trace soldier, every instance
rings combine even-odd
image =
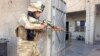
[[[17,27],[16,32],[16,34],[18,38],[18,56],[40,56],[40,53],[37,47],[37,43],[39,39],[38,34],[42,32],[40,31],[43,31],[47,26],[47,24],[39,23],[39,18],[44,9],[44,5],[43,5],[40,3],[31,3],[28,8],[28,14],[27,15],[23,15],[19,21],[19,25],[21,26]],[[56,29],[58,28],[53,26],[52,29],[56,30],[60,30],[58,29]]]

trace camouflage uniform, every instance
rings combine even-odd
[[[38,48],[37,47],[37,43],[34,41],[27,41],[20,38],[18,40],[18,55],[21,56],[40,56],[40,53]]]
[[[16,33],[18,38],[18,50],[17,48],[18,54],[20,56],[40,56],[40,54],[39,50],[37,46],[39,38],[38,36],[40,32],[41,31],[37,30],[35,31],[36,33],[36,35],[33,41],[30,41],[26,40],[26,37],[27,33],[25,28],[23,27],[25,23],[31,22],[35,22],[39,21],[34,18],[31,17],[30,16],[28,21],[27,16],[22,16],[21,20],[19,20],[19,24],[22,26],[20,26],[16,29]],[[33,24],[36,25],[37,26],[37,24]],[[36,27],[36,28],[37,28],[38,27]]]
[[[38,36],[41,31],[42,30],[39,30],[41,25],[36,23],[36,22],[40,22],[38,20],[28,15],[29,16],[25,15],[22,15],[22,16],[19,21],[19,25],[21,26],[17,27],[16,32],[16,34],[18,38],[18,50],[17,48],[18,54],[20,56],[40,56],[40,54],[39,50],[37,46],[38,40],[39,42],[39,37]],[[30,5],[28,7],[28,11],[34,12],[39,11],[37,12],[42,12],[43,11],[45,6],[40,2],[36,2],[38,3],[30,3]],[[28,41],[27,38],[27,31],[25,27],[26,27],[26,24],[29,30],[34,30],[34,31],[35,33],[35,37],[32,35],[34,38],[34,39],[31,40],[33,41]],[[33,23],[34,25],[34,29],[33,28]],[[32,24],[32,25],[31,26],[31,24]]]

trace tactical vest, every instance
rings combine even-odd
[[[30,41],[37,40],[39,39],[38,35],[40,35],[38,34],[42,32],[42,30],[32,30],[26,29],[22,26],[18,26],[15,31],[16,32],[16,36],[21,38],[21,39]]]
[[[31,41],[35,39],[34,38],[36,37],[36,32],[33,30],[26,29],[22,26],[18,26],[16,30],[16,36],[22,38],[23,40],[27,40]]]

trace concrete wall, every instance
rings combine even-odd
[[[86,10],[86,2],[89,2],[89,0],[66,0],[67,4],[67,13],[75,12],[82,11]],[[93,2],[91,3],[100,4],[100,0],[96,0]]]
[[[95,21],[95,41],[100,41],[100,25],[99,27],[100,23],[100,10],[99,12],[100,8],[100,5],[98,8],[97,6],[97,11]]]
[[[7,0],[0,0],[0,23],[1,21],[0,26],[0,38],[5,38],[9,40],[8,45],[8,56],[17,56],[16,52],[17,54],[16,50],[17,52],[16,46],[17,48],[16,42],[17,44],[17,39],[15,35],[15,31],[17,24],[17,20],[19,20],[20,16],[20,14],[25,13],[26,15],[27,11],[26,13],[27,7],[28,3],[29,5],[29,0],[11,0],[13,1]]]
[[[96,5],[97,4],[100,4],[100,0],[95,0]]]
[[[67,13],[74,12],[81,11],[85,10],[85,0],[66,0],[67,2]]]
[[[72,35],[72,39],[76,39],[76,37],[80,35],[84,37],[85,37],[85,32],[75,32],[75,22],[79,20],[86,20],[86,17],[85,12],[78,12],[80,13],[75,13],[69,14],[67,15],[69,23],[69,33],[70,31]]]

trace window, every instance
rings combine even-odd
[[[75,30],[75,31],[80,32],[84,32],[85,30],[85,20],[80,20],[82,21],[76,21],[75,25],[76,23]]]

